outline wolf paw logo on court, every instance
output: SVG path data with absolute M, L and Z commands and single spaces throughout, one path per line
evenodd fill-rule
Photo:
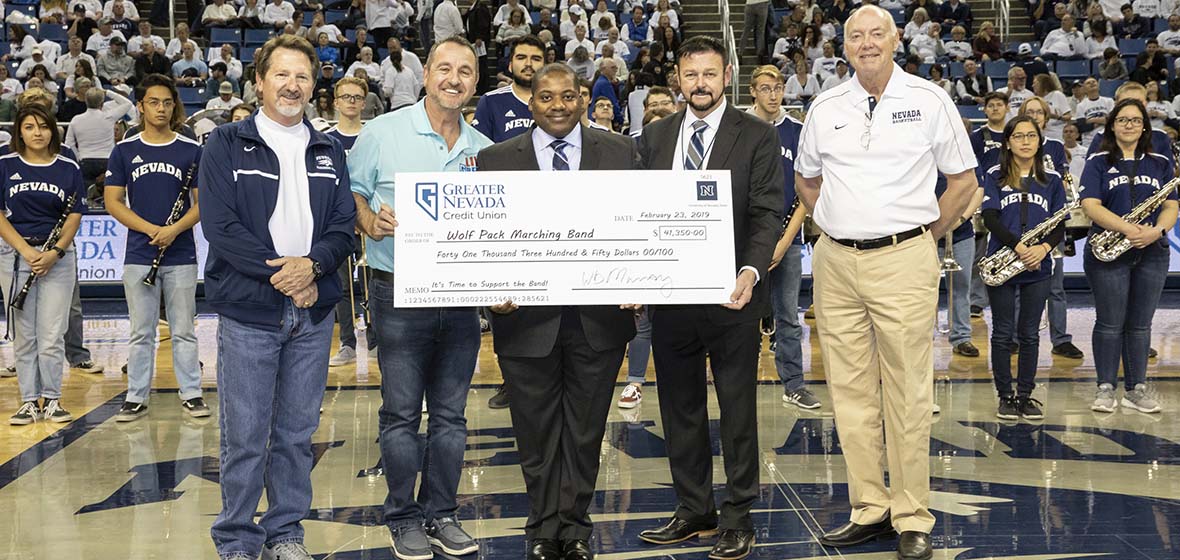
M 697 181 L 696 185 L 697 191 L 697 200 L 718 200 L 717 189 L 717 183 L 714 181 Z
M 417 205 L 425 211 L 433 220 L 437 221 L 439 208 L 438 183 L 418 183 L 416 186 L 416 194 L 415 198 Z

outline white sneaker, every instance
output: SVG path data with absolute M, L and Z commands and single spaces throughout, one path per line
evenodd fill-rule
M 95 363 L 91 360 L 87 360 L 73 365 L 70 368 L 80 370 L 85 373 L 96 374 L 100 374 L 104 372 L 104 366 Z
M 285 542 L 272 545 L 266 545 L 262 551 L 261 560 L 314 560 L 302 543 L 293 542 Z
M 939 404 L 935 403 L 933 405 L 933 414 L 940 414 L 941 412 L 941 408 Z
M 624 409 L 632 409 L 640 405 L 642 401 L 642 392 L 640 386 L 632 384 L 628 384 L 623 390 L 618 400 L 617 407 Z
M 1160 404 L 1147 391 L 1146 384 L 1136 384 L 1133 390 L 1125 392 L 1124 396 L 1121 401 L 1122 406 L 1146 413 L 1157 413 L 1161 411 Z
M 1115 398 L 1115 390 L 1112 384 L 1104 383 L 1098 386 L 1095 399 L 1091 407 L 1093 411 L 1110 413 L 1115 411 L 1119 403 Z
M 329 362 L 329 367 L 337 367 L 351 364 L 356 362 L 356 350 L 350 347 L 342 346 L 336 355 L 331 358 Z

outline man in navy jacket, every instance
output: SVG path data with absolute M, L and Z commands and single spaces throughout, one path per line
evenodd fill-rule
M 262 108 L 249 118 L 215 129 L 207 143 L 198 174 L 203 229 L 210 246 L 205 279 L 207 300 L 220 315 L 218 334 L 218 371 L 222 510 L 210 530 L 220 558 L 288 558 L 309 560 L 300 523 L 311 505 L 312 434 L 316 430 L 328 369 L 334 307 L 343 294 L 336 270 L 352 249 L 355 211 L 343 148 L 338 141 L 313 129 L 302 115 L 315 83 L 316 53 L 307 40 L 288 35 L 272 38 L 256 54 L 256 81 Z M 269 508 L 256 524 L 254 516 L 264 487 Z

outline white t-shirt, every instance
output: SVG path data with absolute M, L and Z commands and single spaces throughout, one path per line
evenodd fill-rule
M 1089 119 L 1095 117 L 1105 117 L 1114 108 L 1115 102 L 1110 98 L 1101 96 L 1096 99 L 1087 98 L 1079 102 L 1075 111 L 1074 118 Z M 1080 142 L 1085 146 L 1089 146 L 1097 132 L 1103 129 L 1103 125 L 1096 125 L 1094 130 L 1085 133 Z
M 206 110 L 219 109 L 231 109 L 244 102 L 239 98 L 231 96 L 231 99 L 227 101 L 224 100 L 219 96 L 210 99 L 206 106 Z
M 1009 118 L 1016 117 L 1023 102 L 1030 98 L 1035 96 L 1034 92 L 1026 88 L 1018 91 L 1012 90 L 1007 87 L 996 90 L 1000 92 L 1007 94 L 1009 98 L 1009 109 L 1008 114 Z
M 1068 98 L 1062 91 L 1052 91 L 1044 97 L 1045 101 L 1049 104 L 1050 108 L 1055 115 L 1059 117 L 1073 111 Z M 1065 125 L 1064 121 L 1052 117 L 1048 122 L 1045 128 L 1045 136 L 1059 141 L 1063 141 L 1063 130 Z
M 792 74 L 785 83 L 784 98 L 787 101 L 796 103 L 805 101 L 813 98 L 820 93 L 821 89 L 820 81 L 814 76 L 810 74 L 805 84 L 801 84 L 797 74 Z
M 302 121 L 291 127 L 283 126 L 269 118 L 263 111 L 258 111 L 256 121 L 259 135 L 275 153 L 279 162 L 279 189 L 275 208 L 268 222 L 268 227 L 277 253 L 281 256 L 305 256 L 310 252 L 314 225 L 310 202 L 309 186 L 305 158 L 311 135 Z
M 154 35 L 147 37 L 140 35 L 136 35 L 128 40 L 126 47 L 128 54 L 134 55 L 139 54 L 142 50 L 143 43 L 150 40 L 156 47 L 156 52 L 165 52 L 166 45 L 162 37 Z
M 869 120 L 869 95 L 857 79 L 852 79 L 819 95 L 812 103 L 801 133 L 794 169 L 805 178 L 823 177 L 823 186 L 813 215 L 818 225 L 833 238 L 872 239 L 894 234 L 937 221 L 940 213 L 934 187 L 938 171 L 950 176 L 977 167 L 977 162 L 957 108 L 945 90 L 919 77 L 908 75 L 894 63 L 889 81 Z

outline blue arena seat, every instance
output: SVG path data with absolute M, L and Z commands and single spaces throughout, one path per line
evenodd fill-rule
M 21 5 L 11 4 L 5 7 L 5 17 L 14 12 L 19 11 L 23 12 L 34 19 L 38 19 L 39 5 Z
M 1099 92 L 1100 96 L 1113 98 L 1117 89 L 1126 81 L 1124 80 L 1099 80 Z
M 963 62 L 950 62 L 948 65 L 948 78 L 955 79 L 965 76 L 965 71 Z
M 1077 78 L 1091 75 L 1090 61 L 1086 60 L 1060 60 L 1055 63 L 1056 72 L 1060 78 Z
M 68 42 L 68 29 L 65 25 L 47 24 L 42 24 L 40 27 L 40 38 L 43 40 L 48 40 L 64 44 Z M 68 49 L 63 49 L 63 54 Z
M 983 62 L 984 74 L 989 77 L 996 78 L 1006 78 L 1008 70 L 1011 66 L 1008 62 L 1002 61 Z
M 178 90 L 179 96 L 182 102 L 186 104 L 193 103 L 203 104 L 204 100 L 203 89 L 195 87 L 179 87 Z
M 273 31 L 266 29 L 246 29 L 244 37 L 244 43 L 247 45 L 261 45 L 267 41 L 273 34 Z
M 239 56 L 239 60 L 244 64 L 249 64 L 253 62 L 254 58 L 255 51 L 260 47 L 257 46 L 244 46 L 241 50 Z
M 211 28 L 210 33 L 210 41 L 213 47 L 228 43 L 236 46 L 241 44 L 243 39 L 241 29 L 231 28 Z
M 972 119 L 981 119 L 986 118 L 980 106 L 976 105 L 959 105 L 958 108 L 960 114 L 963 118 Z
M 1126 55 L 1136 55 L 1146 50 L 1146 39 L 1140 38 L 1133 38 L 1131 39 L 1118 39 L 1118 48 L 1121 54 Z
M 330 24 L 334 24 L 344 20 L 347 15 L 347 11 L 343 10 L 327 10 L 325 13 L 325 19 L 326 23 Z

